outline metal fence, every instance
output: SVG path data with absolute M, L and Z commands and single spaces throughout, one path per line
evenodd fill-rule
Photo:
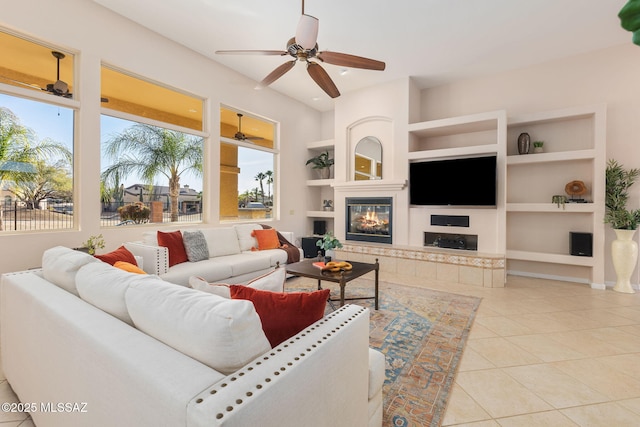
M 170 203 L 166 202 L 150 202 L 120 203 L 112 202 L 112 203 L 102 203 L 101 222 L 101 226 L 127 226 L 150 222 L 159 223 L 166 223 L 171 222 L 170 207 Z M 202 212 L 199 205 L 195 205 L 183 203 L 179 205 L 177 222 L 202 222 Z M 127 219 L 123 219 L 119 212 L 119 207 L 125 207 L 132 205 L 141 205 L 149 209 L 150 214 L 148 218 L 135 220 Z M 153 215 L 153 209 L 152 204 L 154 204 L 162 206 L 162 214 Z
M 2 222 L 1 230 L 6 231 L 33 231 L 42 230 L 69 229 L 73 228 L 73 208 L 56 210 L 52 209 L 28 209 L 25 204 L 20 202 L 8 202 L 0 205 L 0 218 Z
M 0 231 L 27 231 L 72 229 L 74 225 L 74 211 L 72 203 L 53 205 L 46 209 L 28 209 L 24 203 L 18 202 L 5 202 L 0 205 L 0 216 L 1 224 Z M 171 222 L 168 202 L 162 204 L 162 214 L 142 221 L 122 220 L 118 210 L 120 206 L 132 205 L 130 203 L 110 204 L 103 204 L 100 218 L 101 226 L 105 227 L 142 224 L 152 222 Z M 184 205 L 178 215 L 178 222 L 202 222 L 202 210 L 198 207 Z M 151 209 L 149 202 L 143 203 L 143 205 Z

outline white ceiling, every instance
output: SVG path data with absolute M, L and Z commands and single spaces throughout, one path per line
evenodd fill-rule
M 631 42 L 631 34 L 621 28 L 617 14 L 628 0 L 306 0 L 305 12 L 318 18 L 320 23 L 318 41 L 319 49 L 353 54 L 387 62 L 385 72 L 351 69 L 342 76 L 342 67 L 323 64 L 342 94 L 408 76 L 414 77 L 421 88 L 431 87 L 448 82 L 527 66 L 558 58 Z M 215 55 L 216 50 L 247 49 L 286 50 L 286 41 L 294 35 L 301 12 L 301 0 L 93 0 L 98 3 L 124 16 L 243 74 L 258 82 L 291 57 L 250 55 Z M 270 86 L 274 89 L 321 111 L 333 110 L 333 101 L 309 77 L 303 64 L 299 64 Z

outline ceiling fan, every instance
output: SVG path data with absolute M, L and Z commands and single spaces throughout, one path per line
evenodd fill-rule
M 307 72 L 316 83 L 322 89 L 332 98 L 340 97 L 340 92 L 328 74 L 318 62 L 310 60 L 315 58 L 321 62 L 341 66 L 381 71 L 385 69 L 385 63 L 381 61 L 343 53 L 326 51 L 319 51 L 317 40 L 319 22 L 317 18 L 304 14 L 304 0 L 302 0 L 302 15 L 298 24 L 295 37 L 288 40 L 286 51 L 272 50 L 218 50 L 215 54 L 247 54 L 291 56 L 295 60 L 286 62 L 275 69 L 260 82 L 260 86 L 268 86 L 294 67 L 297 61 L 306 62 L 307 66 Z
M 55 83 L 51 83 L 47 84 L 45 89 L 34 84 L 30 84 L 22 82 L 15 80 L 11 80 L 11 81 L 30 87 L 42 90 L 50 93 L 54 95 L 66 98 L 72 98 L 73 94 L 69 90 L 68 84 L 60 79 L 60 60 L 65 58 L 67 56 L 63 53 L 58 51 L 51 51 L 51 54 L 56 58 L 57 62 L 56 72 L 57 74 Z M 104 97 L 101 97 L 101 102 L 108 102 L 108 99 Z
M 235 134 L 233 138 L 239 141 L 243 141 L 250 140 L 248 141 L 260 140 L 265 139 L 261 137 L 249 136 L 245 135 L 241 130 L 241 122 L 243 115 L 244 114 L 238 113 L 237 112 L 238 120 L 238 130 Z

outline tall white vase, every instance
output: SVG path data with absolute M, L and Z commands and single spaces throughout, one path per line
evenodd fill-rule
M 615 291 L 625 293 L 636 293 L 629 282 L 638 260 L 638 245 L 633 239 L 636 230 L 614 229 L 617 238 L 612 243 L 611 251 L 614 268 L 617 276 L 617 281 L 613 289 Z

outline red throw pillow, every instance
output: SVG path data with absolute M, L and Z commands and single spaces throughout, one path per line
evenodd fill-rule
M 311 292 L 304 292 L 284 293 L 259 290 L 241 285 L 230 285 L 231 299 L 243 299 L 252 301 L 262 323 L 263 330 L 272 347 L 276 346 L 296 334 L 323 317 L 327 300 L 331 291 L 327 289 Z
M 121 261 L 125 262 L 130 263 L 137 266 L 137 263 L 133 254 L 127 249 L 123 245 L 117 249 L 111 252 L 105 254 L 99 255 L 93 255 L 98 259 L 111 265 L 114 265 L 117 261 Z
M 168 247 L 169 261 L 169 267 L 188 261 L 188 257 L 184 246 L 181 232 L 179 230 L 174 232 L 165 232 L 157 231 L 158 246 Z
M 276 229 L 258 229 L 252 231 L 251 235 L 257 239 L 258 245 L 258 250 L 264 250 L 271 249 L 280 248 L 280 244 Z

